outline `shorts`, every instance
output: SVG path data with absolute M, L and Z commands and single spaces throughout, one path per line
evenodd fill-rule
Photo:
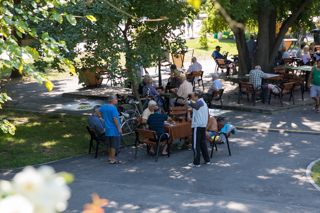
M 311 98 L 314 97 L 318 97 L 316 96 L 320 97 L 320 86 L 317 86 L 312 84 L 310 90 L 310 96 Z
M 217 136 L 218 134 L 218 132 L 214 131 L 208 131 L 209 137 L 210 138 L 214 137 L 212 136 Z
M 188 28 L 192 27 L 190 28 L 193 29 L 193 23 L 188 23 L 187 25 L 187 29 Z
M 108 148 L 114 148 L 116 149 L 120 147 L 121 137 L 120 135 L 115 135 L 117 136 L 107 136 Z

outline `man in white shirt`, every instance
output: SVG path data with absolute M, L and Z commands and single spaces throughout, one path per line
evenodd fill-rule
M 213 81 L 211 87 L 209 89 L 208 94 L 210 94 L 210 95 L 215 92 L 219 91 L 219 89 L 222 89 L 222 84 L 220 80 L 219 79 L 218 80 L 219 76 L 217 73 L 213 73 L 215 74 L 212 74 L 212 79 Z
M 150 102 L 149 100 L 148 106 L 143 112 L 142 117 L 142 121 L 143 125 L 145 122 L 146 124 L 148 119 L 150 115 L 150 114 L 154 114 L 154 109 L 157 108 L 157 105 L 155 101 L 151 100 Z
M 196 57 L 192 57 L 191 61 L 192 63 L 189 67 L 187 71 L 187 73 L 198 72 L 198 71 L 202 71 L 202 67 L 200 63 L 198 63 Z M 194 78 L 194 81 L 197 81 L 199 77 L 195 77 L 197 78 Z
M 179 78 L 179 80 L 181 83 L 181 84 L 179 88 L 180 89 L 176 89 L 172 91 L 179 97 L 183 97 L 181 98 L 186 99 L 190 93 L 191 94 L 193 91 L 193 87 L 191 83 L 187 81 L 186 80 L 186 76 L 185 74 L 181 74 Z M 174 107 L 175 106 L 175 102 L 177 98 L 173 98 L 171 99 L 170 100 L 170 107 Z M 179 103 L 183 104 L 183 100 L 181 99 L 179 99 L 177 103 Z

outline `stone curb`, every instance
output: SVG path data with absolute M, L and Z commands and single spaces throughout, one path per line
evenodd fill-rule
M 320 160 L 320 158 L 314 161 L 309 164 L 306 170 L 306 175 L 309 182 L 319 191 L 320 191 L 320 188 L 314 181 L 311 177 L 311 170 L 315 163 L 319 162 Z

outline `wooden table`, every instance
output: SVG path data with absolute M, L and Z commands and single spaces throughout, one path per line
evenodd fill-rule
M 175 126 L 170 126 L 165 124 L 164 127 L 165 132 L 169 134 L 169 142 L 172 143 L 173 143 L 174 140 L 179 138 L 183 138 L 191 136 L 191 123 L 189 122 L 179 123 L 181 122 L 176 122 Z

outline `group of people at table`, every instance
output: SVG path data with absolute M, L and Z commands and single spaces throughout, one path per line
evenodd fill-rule
M 194 156 L 194 162 L 187 164 L 192 167 L 200 167 L 200 150 L 202 153 L 205 164 L 209 165 L 210 163 L 206 138 L 210 138 L 218 134 L 218 125 L 214 116 L 210 115 L 207 105 L 202 97 L 202 92 L 198 91 L 193 91 L 193 87 L 191 83 L 186 80 L 186 74 L 178 70 L 175 65 L 171 65 L 171 77 L 168 84 L 178 87 L 171 90 L 171 92 L 182 98 L 179 102 L 189 109 L 187 111 L 186 122 L 191 122 L 190 137 L 183 138 L 189 150 L 193 150 Z M 108 99 L 108 103 L 101 106 L 98 105 L 93 108 L 93 113 L 88 119 L 89 126 L 98 134 L 103 134 L 100 140 L 106 141 L 108 145 L 109 160 L 110 164 L 118 164 L 122 161 L 116 160 L 115 156 L 117 151 L 120 147 L 121 136 L 122 132 L 118 113 L 116 106 L 118 102 L 116 95 L 111 95 Z M 165 121 L 173 119 L 161 113 L 161 107 L 162 103 L 159 94 L 162 91 L 157 91 L 152 85 L 152 77 L 145 75 L 138 91 L 142 94 L 150 96 L 154 96 L 154 100 L 150 100 L 148 103 L 148 107 L 142 112 L 142 123 L 146 125 L 146 129 L 152 130 L 156 132 L 158 139 L 164 140 L 171 135 L 165 133 Z M 222 88 L 222 85 L 218 78 L 219 74 L 212 74 L 213 81 L 212 85 L 208 91 L 209 94 Z M 196 57 L 192 58 L 193 63 L 189 68 L 189 70 L 196 69 L 202 69 L 200 64 L 196 62 Z M 167 155 L 167 144 L 163 148 L 161 155 Z M 153 146 L 150 146 L 149 154 L 154 155 L 155 153 Z M 170 100 L 170 106 L 174 106 L 176 97 Z

